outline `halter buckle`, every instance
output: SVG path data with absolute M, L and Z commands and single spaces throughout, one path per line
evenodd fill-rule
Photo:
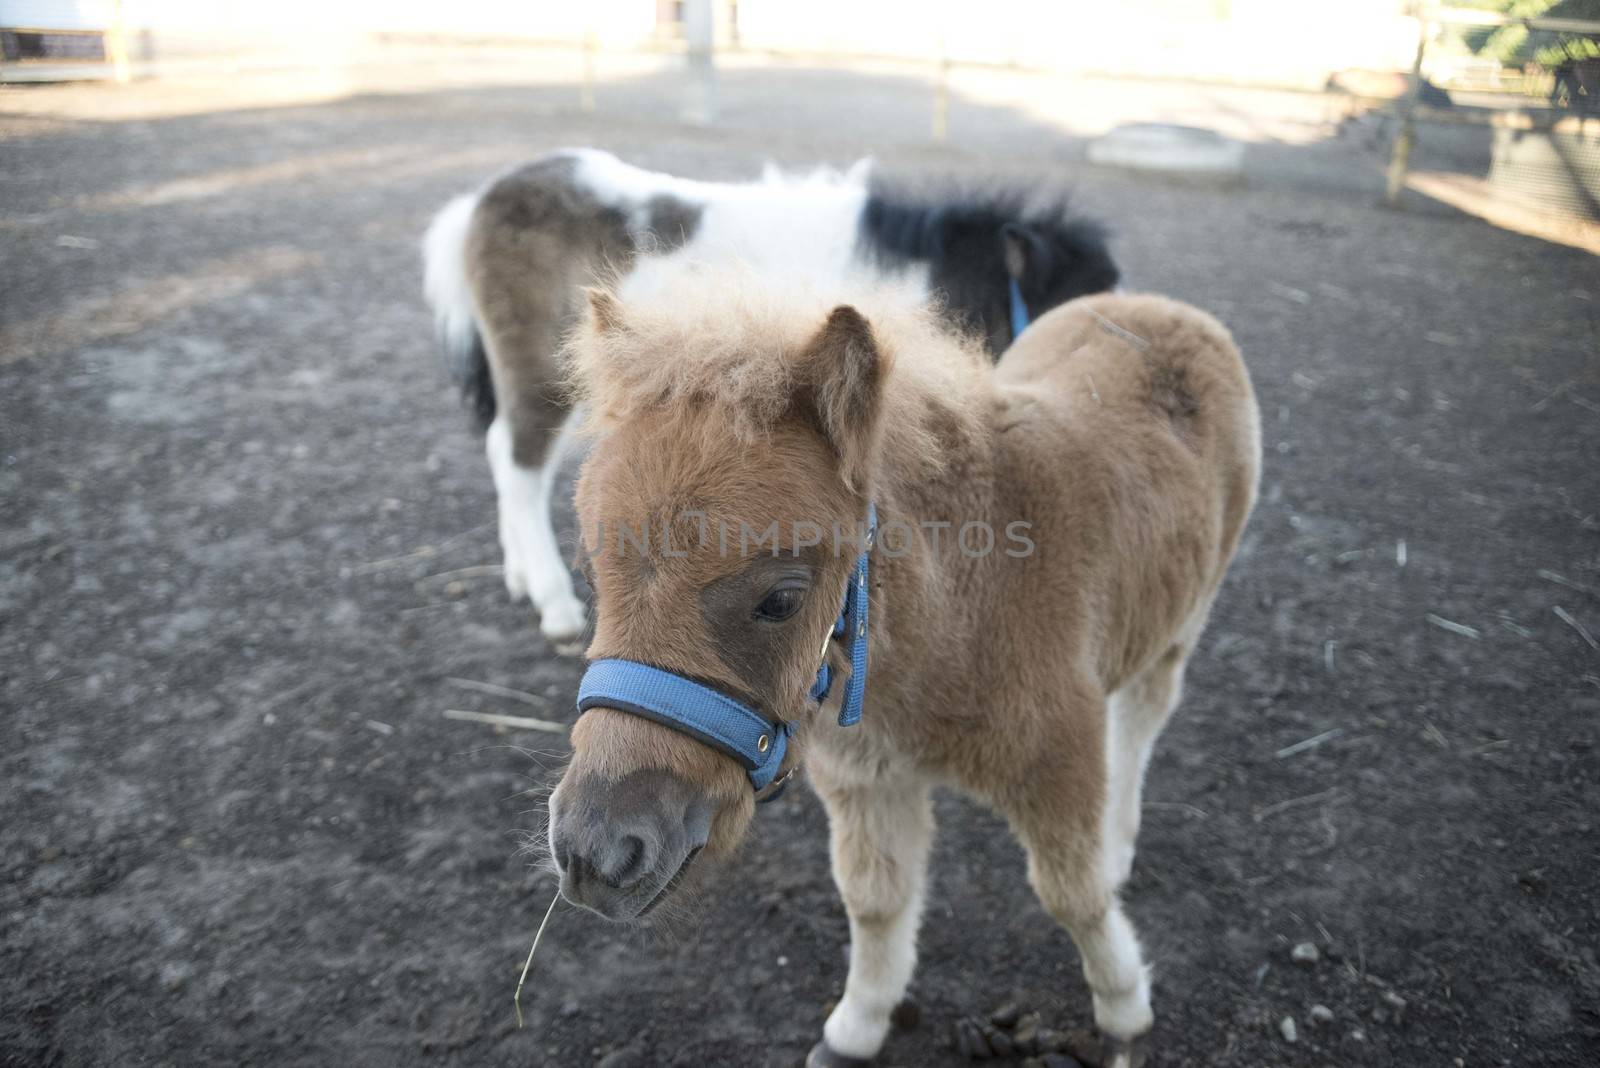
M 766 804 L 776 800 L 782 795 L 793 776 L 798 769 L 798 765 L 792 767 L 769 785 L 763 795 L 759 796 L 754 800 L 757 805 Z

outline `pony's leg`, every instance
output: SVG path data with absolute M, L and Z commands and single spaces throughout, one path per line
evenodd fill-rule
M 1176 644 L 1166 654 L 1111 696 L 1108 709 L 1107 746 L 1108 804 L 1103 813 L 1102 841 L 1106 852 L 1105 862 L 1116 886 L 1120 886 L 1131 874 L 1141 817 L 1142 786 L 1155 740 L 1181 698 L 1182 680 L 1188 649 Z
M 1094 1021 L 1105 1045 L 1104 1068 L 1137 1068 L 1144 1060 L 1143 1039 L 1153 1024 L 1149 971 L 1144 962 L 1135 932 L 1108 880 L 1098 872 L 1088 873 L 1076 864 L 1063 865 L 1062 858 L 1046 855 L 1039 848 L 1029 847 L 1029 880 L 1046 910 L 1068 930 L 1080 952 L 1085 979 L 1091 990 Z
M 1134 931 L 1122 909 L 1104 846 L 1105 812 L 1110 803 L 1104 761 L 1089 757 L 1101 739 L 1088 736 L 1078 740 L 1080 756 L 1042 757 L 1039 769 L 1055 768 L 1057 775 L 1036 775 L 1000 803 L 1028 854 L 1028 879 L 1043 906 L 1071 935 L 1080 952 L 1084 976 L 1092 994 L 1094 1019 L 1103 1039 L 1105 1068 L 1138 1068 L 1144 1059 L 1143 1038 L 1153 1024 L 1149 975 Z M 1097 699 L 1103 716 L 1108 702 Z
M 573 417 L 569 414 L 544 451 L 542 463 L 533 467 L 517 461 L 512 417 L 502 411 L 491 425 L 486 438 L 486 449 L 498 497 L 500 538 L 505 556 L 505 583 L 512 598 L 528 595 L 540 614 L 540 631 L 553 643 L 569 643 L 581 636 L 586 624 L 586 610 L 575 592 L 570 573 L 560 551 L 551 516 L 551 501 L 559 470 L 563 442 Z
M 503 577 L 508 594 L 514 602 L 528 596 L 527 565 L 523 559 L 521 547 L 522 542 L 513 519 L 513 508 L 509 502 L 518 489 L 516 482 L 516 470 L 511 463 L 509 447 L 504 444 L 509 435 L 502 416 L 495 419 L 490 425 L 485 438 L 485 448 L 496 493 L 498 531 L 503 557 Z
M 891 1027 L 891 1014 L 902 999 L 913 972 L 927 866 L 934 826 L 928 784 L 916 779 L 886 777 L 879 781 L 830 782 L 828 775 L 814 765 L 811 777 L 829 812 L 834 877 L 847 911 L 851 934 L 849 969 L 844 994 L 824 1025 L 824 1037 L 807 1058 L 808 1068 L 847 1068 L 868 1063 L 879 1051 Z
M 581 285 L 590 279 L 594 267 L 629 250 L 607 244 L 617 225 L 604 211 L 584 209 L 585 197 L 573 195 L 568 163 L 552 159 L 509 174 L 484 191 L 474 212 L 465 246 L 465 269 L 499 409 L 486 444 L 500 502 L 502 539 L 506 547 L 506 582 L 513 597 L 526 592 L 540 613 L 540 631 L 559 647 L 580 638 L 586 626 L 586 610 L 576 594 L 551 523 L 550 502 L 558 474 L 561 436 L 570 419 L 558 358 L 563 332 L 581 312 Z

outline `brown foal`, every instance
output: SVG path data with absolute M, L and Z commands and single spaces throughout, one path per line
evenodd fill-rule
M 833 299 L 734 272 L 689 272 L 626 304 L 599 290 L 566 355 L 595 440 L 576 494 L 598 614 L 589 657 L 635 660 L 718 689 L 795 730 L 784 764 L 804 766 L 831 819 L 833 872 L 849 916 L 852 952 L 844 995 L 826 1023 L 810 1065 L 866 1064 L 879 1050 L 911 975 L 933 826 L 930 789 L 953 786 L 1002 812 L 1027 852 L 1030 885 L 1078 945 L 1109 1065 L 1137 1065 L 1152 1018 L 1148 969 L 1118 893 L 1132 866 L 1144 771 L 1255 498 L 1260 457 L 1258 414 L 1247 372 L 1225 328 L 1194 308 L 1153 296 L 1101 295 L 1070 302 L 1033 323 L 997 365 L 906 294 L 878 288 Z M 753 821 L 756 794 L 743 766 L 688 734 L 621 708 L 596 707 L 575 724 L 572 761 L 550 801 L 551 845 L 567 898 L 617 920 L 638 920 L 706 873 L 703 858 L 729 857 Z M 871 554 L 869 675 L 861 724 L 838 726 L 839 684 L 820 705 L 809 696 L 820 650 L 841 678 L 851 669 L 844 644 L 826 641 L 859 550 L 855 533 L 874 503 L 881 533 Z

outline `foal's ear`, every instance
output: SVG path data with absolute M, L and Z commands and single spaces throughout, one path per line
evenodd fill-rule
M 623 321 L 621 306 L 614 295 L 607 290 L 595 287 L 586 287 L 584 291 L 588 301 L 589 310 L 597 333 L 604 335 L 613 333 L 622 329 Z
M 1003 256 L 1006 269 L 1011 278 L 1020 282 L 1030 271 L 1036 273 L 1045 268 L 1050 257 L 1048 245 L 1033 228 L 1025 224 L 1009 222 L 1000 227 Z
M 867 319 L 853 306 L 841 305 L 833 309 L 822 328 L 807 345 L 803 359 L 817 425 L 837 453 L 846 483 L 853 488 L 864 488 L 882 398 L 885 361 Z

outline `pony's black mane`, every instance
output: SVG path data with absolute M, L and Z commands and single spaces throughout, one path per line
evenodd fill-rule
M 1120 275 L 1109 250 L 1107 229 L 1096 220 L 1072 214 L 1065 195 L 1043 200 L 1014 190 L 951 187 L 915 190 L 873 177 L 857 237 L 864 257 L 891 271 L 926 263 L 932 286 L 943 298 L 948 316 L 958 325 L 985 338 L 996 356 L 1011 342 L 1009 280 L 1003 234 L 1018 234 L 1028 249 L 1028 266 L 1019 284 L 1029 312 L 1034 319 L 1066 300 L 1112 289 Z
M 1023 219 L 1024 197 L 1013 191 L 954 190 L 944 195 L 930 191 L 915 192 L 873 179 L 863 216 L 863 235 L 871 235 L 871 250 L 884 258 L 896 257 L 902 260 L 935 260 L 945 256 L 952 238 L 968 229 L 997 234 L 1007 222 L 1019 222 Z

